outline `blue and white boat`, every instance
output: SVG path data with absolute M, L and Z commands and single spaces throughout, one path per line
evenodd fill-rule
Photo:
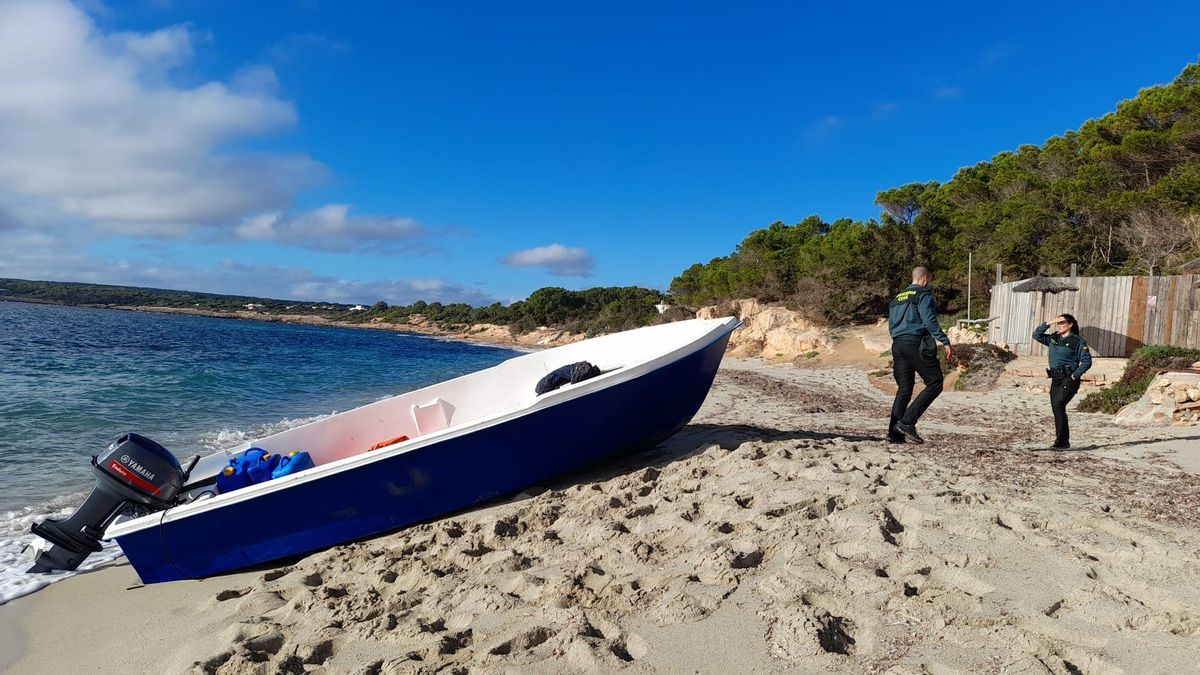
M 685 321 L 637 329 L 519 356 L 491 368 L 374 403 L 203 457 L 182 475 L 185 482 L 169 507 L 139 517 L 115 516 L 103 531 L 103 538 L 116 541 L 142 580 L 147 583 L 206 577 L 299 555 L 426 521 L 514 491 L 589 463 L 662 441 L 688 423 L 706 398 L 736 322 L 736 318 Z M 304 450 L 314 459 L 314 468 L 216 495 L 212 478 L 250 446 L 281 454 Z M 601 375 L 540 395 L 535 394 L 534 385 L 552 370 L 583 360 L 599 367 Z M 118 467 L 118 478 L 144 466 Z M 371 451 L 380 440 L 405 438 Z M 133 487 L 146 482 L 133 475 L 126 481 Z

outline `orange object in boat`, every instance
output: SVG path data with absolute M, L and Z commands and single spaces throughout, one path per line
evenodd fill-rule
M 409 440 L 409 437 L 405 435 L 400 436 L 377 443 L 368 449 L 368 451 L 372 451 L 404 441 Z

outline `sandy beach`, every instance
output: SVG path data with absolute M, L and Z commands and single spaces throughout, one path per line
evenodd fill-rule
M 704 673 L 1196 673 L 1200 650 L 1200 457 L 1195 428 L 1134 431 L 1113 426 L 1106 415 L 1073 415 L 1075 451 L 1043 452 L 1052 430 L 1046 397 L 1013 386 L 986 393 L 947 391 L 920 424 L 928 444 L 887 445 L 880 436 L 890 400 L 859 369 L 765 365 L 759 360 L 727 359 L 704 407 L 690 426 L 657 448 L 554 480 L 505 501 L 378 538 L 321 552 L 290 564 L 201 581 L 142 586 L 125 563 L 81 575 L 0 608 L 0 665 L 15 673 L 113 672 L 283 673 L 496 673 L 623 672 Z

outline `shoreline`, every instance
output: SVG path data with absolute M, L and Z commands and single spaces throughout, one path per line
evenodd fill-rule
M 25 655 L 26 638 L 20 616 L 11 602 L 0 605 L 0 673 L 5 672 Z
M 135 312 L 208 317 L 212 318 L 322 327 L 330 327 L 391 332 L 504 348 L 518 348 L 528 350 L 558 346 L 575 340 L 553 341 L 542 344 L 532 344 L 517 337 L 506 337 L 498 331 L 487 330 L 485 336 L 464 331 L 449 331 L 426 323 L 412 324 L 399 324 L 383 322 L 352 322 L 333 320 L 311 315 L 279 315 L 247 310 L 225 311 L 146 306 L 78 305 L 84 307 Z M 562 334 L 566 332 L 546 329 L 542 333 Z M 507 333 L 507 327 L 501 327 Z
M 755 672 L 973 672 L 1004 662 L 1029 672 L 1145 672 L 1144 653 L 1153 650 L 1157 670 L 1183 670 L 1200 660 L 1200 554 L 1199 469 L 1187 429 L 1123 429 L 1103 415 L 1072 413 L 1082 453 L 1038 452 L 1052 426 L 1043 397 L 1021 389 L 943 393 L 922 423 L 929 444 L 890 446 L 875 435 L 891 400 L 855 368 L 803 368 L 726 358 L 708 400 L 692 423 L 662 445 L 549 480 L 544 488 L 372 539 L 319 552 L 287 565 L 194 581 L 142 586 L 124 561 L 64 581 L 0 607 L 0 626 L 20 628 L 21 653 L 10 667 L 33 672 L 109 671 L 252 673 L 302 663 L 331 672 L 409 672 L 458 667 L 481 672 L 678 672 L 735 663 Z M 105 648 L 130 636 L 144 640 L 136 655 Z M 101 611 L 123 617 L 120 622 L 91 623 Z
M 559 346 L 584 339 L 584 335 L 545 327 L 513 337 L 507 327 L 490 324 L 476 324 L 466 330 L 456 331 L 443 329 L 426 322 L 402 324 L 382 322 L 350 322 L 327 319 L 320 316 L 304 314 L 271 314 L 249 310 L 226 311 L 185 308 L 132 305 L 69 304 L 6 296 L 1 301 L 29 304 L 186 316 L 322 327 L 330 327 L 391 332 L 522 351 L 529 351 Z

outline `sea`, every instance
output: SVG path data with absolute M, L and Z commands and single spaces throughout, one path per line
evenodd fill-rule
M 89 460 L 124 432 L 133 431 L 157 441 L 185 462 L 194 454 L 206 454 L 378 400 L 495 365 L 518 354 L 511 349 L 384 331 L 290 324 L 0 301 L 0 605 L 71 574 L 27 575 L 22 551 L 33 538 L 28 529 L 37 518 L 68 516 L 85 497 L 94 483 Z M 119 548 L 110 543 L 81 567 L 81 572 L 119 559 Z

